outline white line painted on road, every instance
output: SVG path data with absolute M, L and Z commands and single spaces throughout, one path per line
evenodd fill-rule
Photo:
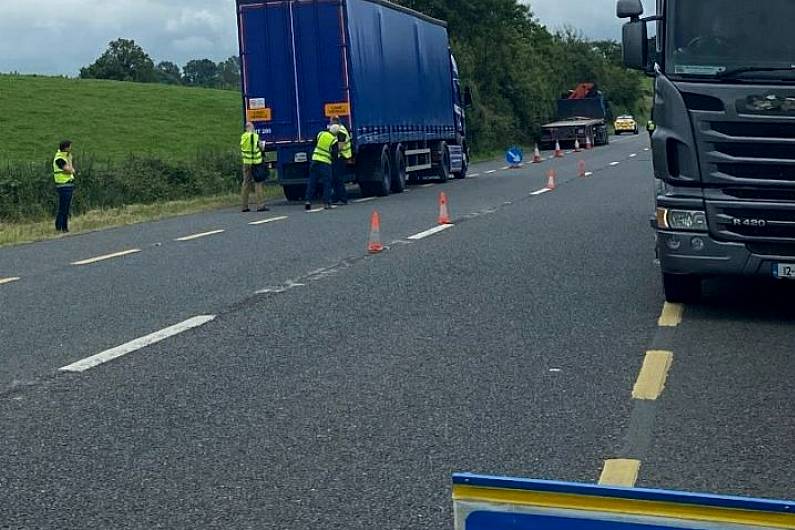
M 629 158 L 632 158 L 637 157 L 637 154 L 635 153 L 633 153 L 629 155 Z
M 141 252 L 141 249 L 132 249 L 128 250 L 115 253 L 91 258 L 71 263 L 74 266 L 78 266 L 87 265 L 103 261 L 138 253 Z
M 10 277 L 8 278 L 0 278 L 0 285 L 6 284 L 18 281 L 21 279 L 18 277 Z
M 453 224 L 447 224 L 445 225 L 440 225 L 431 229 L 425 231 L 408 237 L 409 240 L 416 241 L 421 240 L 444 231 L 453 227 Z
M 553 191 L 549 188 L 546 188 L 546 187 L 529 194 L 532 196 L 536 196 L 541 195 L 548 192 Z
M 647 147 L 647 148 L 642 149 L 646 152 L 647 152 L 651 149 Z
M 351 201 L 354 203 L 363 203 L 372 201 L 376 200 L 376 197 L 365 197 L 367 198 L 362 198 Z
M 486 170 L 486 175 L 492 175 L 490 174 L 495 173 L 498 171 L 495 169 L 491 169 L 487 171 Z
M 612 166 L 616 166 L 620 164 L 620 162 L 612 162 L 608 165 Z
M 468 175 L 469 178 L 472 178 L 480 176 L 480 174 L 478 173 L 473 173 Z
M 286 216 L 279 216 L 281 217 L 276 217 L 248 223 L 253 226 L 267 224 L 276 222 L 288 219 L 288 217 Z
M 593 172 L 587 171 L 589 172 L 585 172 L 584 176 L 587 177 L 589 177 L 593 175 Z
M 312 214 L 321 212 L 325 211 L 325 209 L 324 207 L 321 207 L 312 209 L 308 210 L 305 210 L 306 212 Z
M 511 168 L 508 166 L 504 166 L 500 169 L 503 170 L 507 170 Z
M 432 187 L 436 184 L 432 183 L 426 183 L 428 184 L 423 184 L 418 187 L 422 188 L 427 188 Z
M 183 322 L 137 339 L 122 345 L 105 351 L 59 369 L 61 372 L 81 373 L 100 365 L 162 341 L 166 339 L 203 325 L 215 319 L 215 315 L 202 315 L 187 320 Z
M 183 242 L 195 240 L 201 238 L 210 236 L 220 234 L 225 232 L 225 230 L 215 230 L 212 231 L 201 233 L 191 235 L 175 239 L 175 241 L 179 242 Z

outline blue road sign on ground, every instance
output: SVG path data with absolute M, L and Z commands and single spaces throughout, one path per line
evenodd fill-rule
M 523 150 L 518 147 L 511 147 L 506 153 L 506 160 L 510 166 L 517 166 L 522 163 L 523 159 Z
M 727 530 L 756 530 L 795 529 L 795 502 L 703 495 L 644 489 L 631 489 L 462 474 L 453 476 L 453 490 L 456 530 Z

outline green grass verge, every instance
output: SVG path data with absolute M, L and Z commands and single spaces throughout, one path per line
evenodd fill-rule
M 70 234 L 66 236 L 54 232 L 54 220 L 0 224 L 0 247 L 73 236 L 77 234 L 175 217 L 230 207 L 239 207 L 240 195 L 230 193 L 177 201 L 173 201 L 144 205 L 132 205 L 108 209 L 92 210 L 74 217 L 70 221 Z M 266 186 L 266 199 L 271 200 L 284 197 L 280 186 Z M 255 199 L 252 193 L 251 200 Z

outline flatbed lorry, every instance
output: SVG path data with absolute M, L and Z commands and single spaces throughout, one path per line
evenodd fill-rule
M 303 199 L 316 136 L 336 116 L 351 132 L 354 157 L 346 181 L 357 183 L 365 196 L 403 192 L 408 180 L 431 177 L 446 181 L 450 177 L 465 179 L 470 158 L 466 135 L 466 108 L 471 102 L 471 93 L 461 87 L 457 65 L 451 53 L 446 23 L 384 0 L 236 0 L 242 73 L 242 91 L 245 119 L 253 122 L 271 156 L 275 155 L 278 178 L 288 200 Z
M 729 0 L 658 0 L 654 16 L 642 18 L 644 7 L 641 0 L 620 0 L 617 5 L 617 17 L 630 20 L 623 27 L 624 60 L 627 67 L 642 70 L 654 77 L 655 91 L 653 113 L 655 125 L 651 140 L 656 188 L 656 207 L 651 223 L 656 235 L 656 247 L 666 299 L 671 302 L 690 302 L 700 299 L 703 278 L 719 276 L 795 279 L 795 69 L 790 27 L 795 17 L 795 3 L 790 0 L 758 0 L 752 3 Z M 656 38 L 649 39 L 648 23 L 656 24 Z
M 556 121 L 542 126 L 541 131 L 541 145 L 543 149 L 552 149 L 559 142 L 561 146 L 574 146 L 577 140 L 584 147 L 589 137 L 594 146 L 601 146 L 609 143 L 609 136 L 607 124 L 607 108 L 603 94 L 592 83 L 583 83 L 557 101 Z

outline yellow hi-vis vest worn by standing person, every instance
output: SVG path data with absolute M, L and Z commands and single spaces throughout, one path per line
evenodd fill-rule
M 72 153 L 59 150 L 56 154 L 53 161 L 53 165 L 54 179 L 56 186 L 64 186 L 73 185 L 75 179 L 74 175 L 65 169 L 72 166 Z M 59 161 L 63 161 L 63 164 L 59 164 Z
M 264 194 L 265 168 L 263 164 L 264 158 L 260 143 L 260 136 L 255 130 L 253 123 L 247 122 L 245 131 L 241 137 L 240 143 L 243 165 L 243 183 L 241 192 L 242 212 L 250 212 L 249 201 L 249 197 L 252 187 L 255 191 L 255 196 L 258 206 L 257 212 L 264 212 L 269 210 L 263 201 Z
M 350 133 L 347 129 L 343 124 L 339 124 L 339 134 L 344 138 L 340 142 L 340 157 L 346 160 L 351 160 L 353 156 L 352 149 L 352 145 Z

